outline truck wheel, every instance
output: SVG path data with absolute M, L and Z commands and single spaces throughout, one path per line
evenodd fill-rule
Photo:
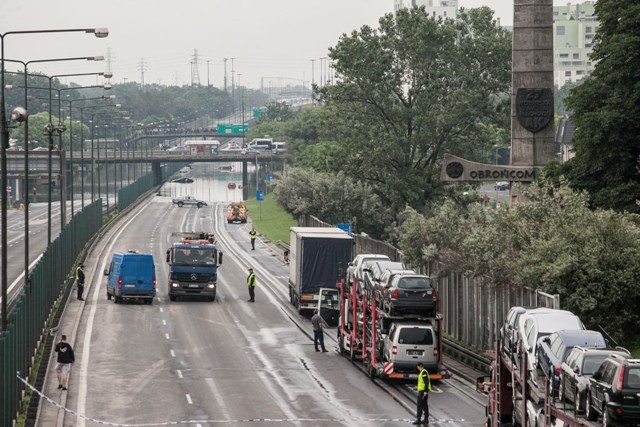
M 230 224 L 234 221 L 231 220 L 227 220 L 228 224 Z
M 210 302 L 214 302 L 216 297 L 214 296 L 210 296 L 212 297 L 208 297 L 207 300 Z
M 355 362 L 355 351 L 352 344 L 352 346 L 350 348 L 349 355 L 349 359 L 351 362 Z
M 198 208 L 202 208 L 203 204 L 202 203 L 198 203 L 197 206 Z
M 111 300 L 112 297 L 110 293 L 107 291 L 107 299 L 110 300 Z
M 183 202 L 179 202 L 177 203 L 178 207 L 182 207 L 183 206 Z
M 153 301 L 153 298 L 150 298 L 146 300 L 146 304 L 151 305 L 152 305 Z
M 176 301 L 176 296 L 172 295 L 169 295 L 170 300 L 172 301 Z
M 368 375 L 371 380 L 373 380 L 375 377 L 375 369 L 369 360 L 367 363 Z

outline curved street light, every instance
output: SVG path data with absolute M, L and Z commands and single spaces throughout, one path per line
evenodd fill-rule
M 109 33 L 106 28 L 75 28 L 73 29 L 24 30 L 0 33 L 0 183 L 0 196 L 1 200 L 0 207 L 0 234 L 1 238 L 0 263 L 1 267 L 0 278 L 2 288 L 1 293 L 1 326 L 3 331 L 7 331 L 7 292 L 8 288 L 7 265 L 8 259 L 7 236 L 7 188 L 6 184 L 7 180 L 7 155 L 6 151 L 9 143 L 8 124 L 6 121 L 6 113 L 4 89 L 5 83 L 4 75 L 5 73 L 5 52 L 4 45 L 5 37 L 12 35 L 37 34 L 44 33 L 59 33 L 78 32 L 93 33 L 96 37 L 101 38 L 107 37 Z

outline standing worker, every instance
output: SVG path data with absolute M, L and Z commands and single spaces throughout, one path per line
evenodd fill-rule
M 431 390 L 431 385 L 428 371 L 425 369 L 423 363 L 419 362 L 417 365 L 417 369 L 419 372 L 417 386 L 418 395 L 417 402 L 417 419 L 413 423 L 413 425 L 429 425 L 429 420 L 428 394 Z M 424 421 L 420 421 L 424 410 L 425 417 Z M 424 382 L 426 377 L 426 383 Z
M 83 296 L 85 277 L 85 275 L 82 269 L 84 268 L 84 264 L 82 263 L 77 267 L 76 271 L 76 275 L 77 295 L 77 299 L 82 301 L 84 300 Z
M 249 268 L 249 274 L 247 278 L 247 284 L 250 298 L 247 302 L 255 302 L 255 294 L 256 278 L 252 268 Z
M 324 344 L 324 334 L 323 329 L 328 326 L 324 320 L 319 314 L 318 309 L 314 309 L 314 314 L 311 320 L 313 328 L 314 336 L 314 343 L 315 351 L 319 352 L 318 345 L 319 343 L 323 353 L 327 351 Z
M 254 228 L 252 228 L 252 229 L 249 234 L 251 234 L 250 235 L 252 250 L 255 250 L 255 242 L 257 234 Z
M 70 344 L 66 343 L 66 335 L 61 335 L 61 341 L 55 345 L 55 351 L 57 354 L 57 363 L 55 368 L 59 384 L 58 389 L 61 390 L 67 390 L 69 376 L 71 365 L 75 360 L 74 352 Z

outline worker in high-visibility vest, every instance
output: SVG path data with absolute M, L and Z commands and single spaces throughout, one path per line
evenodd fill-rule
M 255 241 L 257 236 L 257 232 L 252 228 L 253 229 L 249 232 L 251 241 L 252 250 L 255 250 Z
M 247 302 L 255 302 L 255 294 L 256 278 L 252 268 L 249 268 L 249 274 L 247 278 L 247 284 L 250 298 Z
M 423 363 L 419 362 L 417 365 L 418 372 L 419 371 L 417 387 L 418 394 L 417 403 L 417 419 L 413 423 L 413 425 L 429 425 L 429 420 L 428 394 L 431 390 L 431 385 L 428 371 L 425 369 Z M 425 415 L 424 421 L 421 420 L 423 411 Z

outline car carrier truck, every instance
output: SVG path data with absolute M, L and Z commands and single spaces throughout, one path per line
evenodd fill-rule
M 345 272 L 352 258 L 353 238 L 341 229 L 329 227 L 291 227 L 290 232 L 290 269 L 289 282 L 290 300 L 293 305 L 298 308 L 299 313 L 312 310 L 317 307 L 319 299 L 319 289 L 324 288 L 333 288 L 341 275 L 341 271 Z
M 320 289 L 319 312 L 331 327 L 337 318 L 338 347 L 341 354 L 349 358 L 352 362 L 359 361 L 363 363 L 366 371 L 371 378 L 378 377 L 385 379 L 414 380 L 418 377 L 417 363 L 423 363 L 432 380 L 448 379 L 451 375 L 444 365 L 443 356 L 442 317 L 439 313 L 432 317 L 410 314 L 391 316 L 384 312 L 378 304 L 381 297 L 374 294 L 381 291 L 370 287 L 359 293 L 357 278 L 349 282 L 344 279 L 337 283 L 335 289 Z
M 205 232 L 174 232 L 171 236 L 177 240 L 166 250 L 166 261 L 169 266 L 168 295 L 171 301 L 175 301 L 177 297 L 188 296 L 194 296 L 206 298 L 210 301 L 215 301 L 217 289 L 217 270 L 222 263 L 223 253 L 218 251 L 213 234 Z

